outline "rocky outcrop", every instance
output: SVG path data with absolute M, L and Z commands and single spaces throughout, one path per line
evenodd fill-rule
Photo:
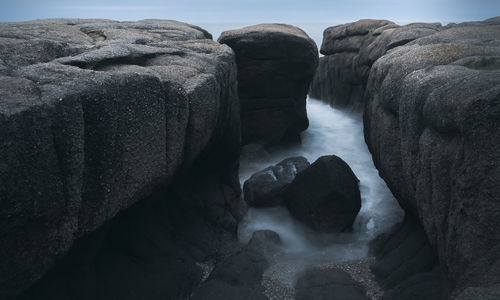
M 309 85 L 318 63 L 318 56 L 316 44 L 299 28 L 282 24 L 261 24 L 240 29 L 223 32 L 218 41 L 228 45 L 235 51 L 238 70 L 238 88 L 241 106 L 243 144 L 258 143 L 267 145 L 300 140 L 299 133 L 308 127 L 308 122 L 305 103 Z
M 342 159 L 334 155 L 319 157 L 313 164 L 298 174 L 293 181 L 287 191 L 286 205 L 294 217 L 316 230 L 324 232 L 340 232 L 349 229 L 352 225 L 361 207 L 361 201 L 358 183 L 359 181 L 350 168 Z
M 414 23 L 402 26 L 397 25 L 390 21 L 364 19 L 356 22 L 330 27 L 324 31 L 321 52 L 326 56 L 321 57 L 317 71 L 311 84 L 310 94 L 312 98 L 320 99 L 335 106 L 361 111 L 364 107 L 364 94 L 372 64 L 389 50 L 395 47 L 403 45 L 418 38 L 435 33 L 441 29 L 441 25 L 437 23 L 430 24 L 424 23 Z
M 500 69 L 498 65 L 500 54 L 500 18 L 481 23 L 455 25 L 394 49 L 376 61 L 371 70 L 366 93 L 366 106 L 364 114 L 365 137 L 377 167 L 402 206 L 410 214 L 417 217 L 423 225 L 431 245 L 436 251 L 454 294 L 458 293 L 467 287 L 489 286 L 500 283 L 500 234 L 500 208 L 498 201 L 500 174 L 500 137 L 499 133 L 500 99 Z
M 254 207 L 268 207 L 280 205 L 286 200 L 286 190 L 295 178 L 298 173 L 309 167 L 310 163 L 303 157 L 292 157 L 284 160 L 274 166 L 269 167 L 252 175 L 244 184 L 243 188 L 244 198 L 248 205 Z
M 5 299 L 15 296 L 42 276 L 68 252 L 78 238 L 100 227 L 119 213 L 160 188 L 165 188 L 175 175 L 197 170 L 194 174 L 203 178 L 197 183 L 198 189 L 206 191 L 207 180 L 220 187 L 210 192 L 210 197 L 191 197 L 196 188 L 185 188 L 179 196 L 159 197 L 179 201 L 175 210 L 199 211 L 204 206 L 210 207 L 202 219 L 213 225 L 196 227 L 215 228 L 214 223 L 221 224 L 229 231 L 234 231 L 237 223 L 239 186 L 236 173 L 236 165 L 240 143 L 239 109 L 236 86 L 236 69 L 233 50 L 210 40 L 211 36 L 201 28 L 174 21 L 145 20 L 138 22 L 119 22 L 107 20 L 61 20 L 57 19 L 17 23 L 0 23 L 0 194 L 0 298 Z M 130 297 L 149 285 L 127 289 Z M 201 169 L 211 171 L 212 177 L 202 177 Z M 177 255 L 171 255 L 171 263 L 178 261 Z M 189 273 L 190 267 L 178 266 Z M 169 265 L 168 258 L 162 265 Z M 111 241 L 103 244 L 115 245 Z
M 494 295 L 500 281 L 500 235 L 500 208 L 498 201 L 500 174 L 500 138 L 498 134 L 500 109 L 500 17 L 480 22 L 444 25 L 420 23 L 398 26 L 387 21 L 365 20 L 326 29 L 321 50 L 324 54 L 311 88 L 311 96 L 326 100 L 334 105 L 355 108 L 364 108 L 364 134 L 376 166 L 407 214 L 421 224 L 431 249 L 436 252 L 445 279 L 443 283 L 449 286 L 451 297 L 473 295 Z M 386 293 L 388 299 L 405 298 L 424 286 L 415 285 L 420 280 L 436 278 L 436 271 L 429 268 L 416 274 L 420 279 L 409 278 L 406 282 L 391 287 L 391 292 Z M 433 297 L 442 297 L 438 292 Z

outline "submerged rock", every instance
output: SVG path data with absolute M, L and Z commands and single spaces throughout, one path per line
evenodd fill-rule
M 276 232 L 269 230 L 259 230 L 254 232 L 248 244 L 249 248 L 261 253 L 265 255 L 270 254 L 278 250 L 279 246 L 282 244 L 280 236 Z
M 297 174 L 307 168 L 311 164 L 303 157 L 294 157 L 292 158 L 288 158 L 275 165 L 267 168 L 252 175 L 244 184 L 243 190 L 244 194 L 244 198 L 248 205 L 254 207 L 268 207 L 280 205 L 286 198 L 286 190 Z
M 254 143 L 259 143 L 267 145 L 300 140 L 299 133 L 308 127 L 308 122 L 305 103 L 309 85 L 318 63 L 318 51 L 315 43 L 307 34 L 297 27 L 281 24 L 261 24 L 240 29 L 223 32 L 218 41 L 229 46 L 235 51 L 238 70 L 238 88 L 241 106 L 243 144 Z
M 340 158 L 334 155 L 321 157 L 308 167 L 297 175 L 288 189 L 286 204 L 292 215 L 312 228 L 319 231 L 332 232 L 340 232 L 349 229 L 352 225 L 361 207 L 361 201 L 357 178 L 347 164 Z
M 310 268 L 300 274 L 295 287 L 296 292 L 295 299 L 298 300 L 368 300 L 365 289 L 355 281 L 344 271 L 337 269 L 332 269 Z

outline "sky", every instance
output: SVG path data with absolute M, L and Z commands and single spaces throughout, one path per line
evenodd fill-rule
M 120 20 L 138 20 L 147 18 L 172 19 L 192 23 L 253 23 L 274 22 L 291 23 L 318 22 L 341 23 L 355 21 L 362 18 L 388 19 L 401 24 L 418 21 L 427 22 L 439 22 L 444 23 L 480 20 L 500 15 L 500 0 L 384 0 L 380 1 L 374 0 L 224 0 L 133 0 L 0 0 L 0 21 L 18 21 L 45 18 L 104 18 Z

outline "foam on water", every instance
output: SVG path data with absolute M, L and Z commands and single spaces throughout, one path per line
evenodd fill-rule
M 362 207 L 353 227 L 352 232 L 340 234 L 322 234 L 314 232 L 293 218 L 286 208 L 280 207 L 261 209 L 250 208 L 247 215 L 239 225 L 239 240 L 246 244 L 254 231 L 266 229 L 276 231 L 280 236 L 283 243 L 282 253 L 273 255 L 274 264 L 270 269 L 277 268 L 289 270 L 282 273 L 282 281 L 291 284 L 295 274 L 310 265 L 355 259 L 367 256 L 368 242 L 377 235 L 386 231 L 393 225 L 402 219 L 403 214 L 396 201 L 383 180 L 379 177 L 377 169 L 374 167 L 371 156 L 364 141 L 361 116 L 337 110 L 315 99 L 308 99 L 307 104 L 308 117 L 310 122 L 309 128 L 302 135 L 302 144 L 283 148 L 270 149 L 270 155 L 262 158 L 258 161 L 247 161 L 243 158 L 240 165 L 240 179 L 242 183 L 254 173 L 289 157 L 296 156 L 305 156 L 311 163 L 321 156 L 334 154 L 340 157 L 348 163 L 360 181 L 359 185 L 362 202 Z

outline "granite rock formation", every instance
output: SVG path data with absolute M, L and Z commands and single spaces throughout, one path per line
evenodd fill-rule
M 0 23 L 0 162 L 0 298 L 7 299 L 16 296 L 40 278 L 67 253 L 78 238 L 99 228 L 122 211 L 161 188 L 167 187 L 175 175 L 191 171 L 201 177 L 200 164 L 206 171 L 218 160 L 218 169 L 228 172 L 211 178 L 217 182 L 223 178 L 234 178 L 221 185 L 228 187 L 211 194 L 207 201 L 218 201 L 209 219 L 224 223 L 234 232 L 237 223 L 239 186 L 236 171 L 240 142 L 240 122 L 234 53 L 229 47 L 212 41 L 210 34 L 198 27 L 174 21 L 147 20 L 136 22 L 120 22 L 108 20 L 53 19 L 16 23 Z M 190 211 L 207 204 L 193 203 Z
M 416 23 L 400 26 L 390 21 L 364 19 L 356 22 L 325 28 L 322 46 L 320 52 L 325 55 L 320 58 L 318 69 L 311 84 L 310 94 L 312 98 L 320 99 L 338 107 L 349 108 L 360 112 L 364 107 L 364 94 L 372 64 L 389 50 L 393 48 L 407 43 L 418 38 L 435 33 L 441 29 L 441 25 L 437 23 Z
M 242 138 L 243 144 L 256 143 L 267 145 L 299 141 L 299 133 L 308 127 L 308 123 L 305 102 L 310 82 L 318 64 L 318 54 L 316 44 L 303 31 L 296 27 L 282 24 L 261 24 L 240 29 L 223 32 L 219 39 L 220 43 L 228 44 L 235 52 L 238 69 L 238 88 L 241 105 L 242 127 Z
M 500 217 L 500 206 L 498 202 L 500 175 L 500 18 L 481 22 L 452 26 L 394 49 L 377 60 L 372 66 L 365 96 L 366 107 L 364 113 L 365 138 L 377 167 L 403 208 L 422 223 L 431 245 L 436 250 L 454 295 L 467 287 L 488 286 L 500 283 Z
M 363 110 L 365 139 L 373 156 L 376 167 L 409 217 L 419 222 L 425 233 L 429 244 L 439 260 L 439 271 L 427 269 L 422 278 L 439 276 L 432 272 L 442 272 L 447 291 L 442 297 L 477 295 L 495 295 L 500 281 L 500 206 L 498 202 L 500 175 L 500 21 L 498 16 L 484 21 L 445 25 L 419 23 L 399 26 L 387 21 L 363 20 L 325 30 L 320 64 L 311 88 L 311 96 L 322 99 L 334 105 Z M 398 299 L 397 293 L 410 288 L 410 283 L 406 282 L 406 286 L 394 286 L 388 297 Z

